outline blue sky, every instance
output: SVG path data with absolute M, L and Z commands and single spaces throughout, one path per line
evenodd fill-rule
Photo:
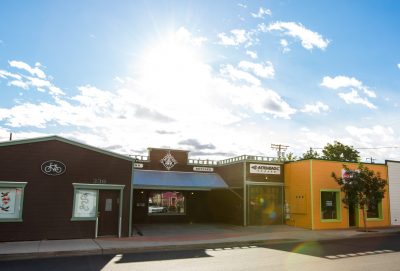
M 400 53 L 399 49 L 400 5 L 397 1 L 287 1 L 108 1 L 6 1 L 0 10 L 0 140 L 7 140 L 10 132 L 18 139 L 55 134 L 125 154 L 145 153 L 147 147 L 167 147 L 191 150 L 192 156 L 203 158 L 217 158 L 245 154 L 276 156 L 270 144 L 282 144 L 290 146 L 288 151 L 301 156 L 309 147 L 318 148 L 337 140 L 360 149 L 362 158 L 373 157 L 379 161 L 400 159 L 399 148 L 378 148 L 383 147 L 399 147 L 400 132 L 399 125 Z

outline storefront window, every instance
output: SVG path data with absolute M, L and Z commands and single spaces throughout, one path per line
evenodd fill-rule
M 148 215 L 185 215 L 185 199 L 184 195 L 180 192 L 172 191 L 155 191 L 149 193 L 148 204 Z
M 381 217 L 381 204 L 379 203 L 375 203 L 377 204 L 368 204 L 367 213 L 367 218 L 371 218 L 380 219 Z
M 97 190 L 81 189 L 76 189 L 75 192 L 74 205 L 73 218 L 80 219 L 92 219 L 96 218 L 97 206 L 97 202 L 98 192 Z
M 339 192 L 337 191 L 321 191 L 321 218 L 324 220 L 338 220 L 339 218 Z
M 18 222 L 22 221 L 23 197 L 24 192 L 24 188 L 27 182 L 0 182 L 0 222 Z

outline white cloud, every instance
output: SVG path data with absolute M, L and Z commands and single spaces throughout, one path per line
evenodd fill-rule
M 397 67 L 400 69 L 400 63 L 396 65 L 398 66 Z
M 194 37 L 191 32 L 189 32 L 186 28 L 182 27 L 180 27 L 175 33 L 175 37 L 180 41 L 184 43 L 189 43 L 195 46 L 202 46 L 207 40 L 207 38 L 205 37 Z
M 359 96 L 358 92 L 354 89 L 352 89 L 351 92 L 345 93 L 340 93 L 338 94 L 340 98 L 341 98 L 348 104 L 360 104 L 366 106 L 371 109 L 376 109 L 377 107 L 373 104 L 366 98 L 363 98 Z
M 352 142 L 353 145 L 368 149 L 359 149 L 361 157 L 372 157 L 379 160 L 383 161 L 384 159 L 393 160 L 399 160 L 400 158 L 399 153 L 397 148 L 376 148 L 378 147 L 382 147 L 399 146 L 399 135 L 397 135 L 394 129 L 390 126 L 376 125 L 368 127 L 362 127 L 350 125 L 345 127 L 346 132 L 351 136 Z
M 313 104 L 306 104 L 303 109 L 299 110 L 302 112 L 307 113 L 318 113 L 325 112 L 329 110 L 329 106 L 319 101 Z
M 276 91 L 262 87 L 259 79 L 250 72 L 246 72 L 237 66 L 227 64 L 221 66 L 221 70 L 214 70 L 199 57 L 202 48 L 184 38 L 170 38 L 147 47 L 147 51 L 141 52 L 142 58 L 137 61 L 135 69 L 135 79 L 121 76 L 118 84 L 112 89 L 103 89 L 90 85 L 77 86 L 77 94 L 54 95 L 50 94 L 50 88 L 55 86 L 52 81 L 25 75 L 20 78 L 31 87 L 42 88 L 47 91 L 40 96 L 47 95 L 52 98 L 42 102 L 26 100 L 20 96 L 18 104 L 0 108 L 0 126 L 11 127 L 15 130 L 47 131 L 49 126 L 54 131 L 66 131 L 58 134 L 82 141 L 95 146 L 110 148 L 121 153 L 131 153 L 144 152 L 148 146 L 161 146 L 180 147 L 178 142 L 188 139 L 194 139 L 199 142 L 212 143 L 215 147 L 215 154 L 206 157 L 222 156 L 226 153 L 261 153 L 259 143 L 265 136 L 265 125 L 254 125 L 255 120 L 271 121 L 275 118 L 288 119 L 297 112 Z M 248 129 L 258 129 L 254 134 L 249 135 Z M 16 78 L 6 76 L 10 82 Z M 160 131 L 173 131 L 173 133 L 160 133 Z M 269 65 L 263 63 L 262 68 Z
M 244 43 L 249 41 L 251 39 L 250 35 L 251 34 L 245 31 L 247 30 L 239 29 L 234 29 L 230 31 L 231 35 L 229 36 L 224 33 L 219 33 L 218 36 L 220 40 L 219 43 L 220 44 L 227 46 L 236 46 Z
M 255 112 L 260 114 L 263 113 L 271 114 L 273 117 L 278 118 L 290 119 L 290 116 L 297 112 L 292 107 L 281 98 L 279 94 L 271 90 L 267 90 L 260 87 L 255 86 L 253 87 L 244 87 L 243 90 L 245 91 L 237 92 L 233 100 L 234 104 L 242 105 L 246 106 L 250 108 Z
M 19 80 L 23 79 L 22 78 L 19 74 L 15 74 L 4 70 L 0 70 L 0 77 L 4 79 L 8 79 L 6 78 L 9 77 Z
M 265 64 L 255 63 L 247 61 L 240 61 L 238 65 L 238 67 L 246 71 L 250 71 L 254 73 L 256 75 L 263 78 L 274 78 L 275 72 L 274 68 L 271 62 L 267 61 Z
M 260 25 L 260 29 L 266 31 L 264 30 L 273 31 L 281 31 L 285 35 L 300 39 L 303 47 L 310 50 L 316 47 L 323 50 L 327 47 L 330 41 L 324 38 L 318 33 L 305 28 L 302 24 L 293 22 L 281 22 L 277 21 L 279 22 L 272 23 L 267 27 Z
M 240 7 L 245 8 L 247 8 L 247 5 L 240 3 L 236 4 Z
M 360 89 L 362 86 L 362 82 L 353 77 L 341 76 L 337 76 L 333 78 L 329 76 L 324 76 L 321 85 L 322 86 L 332 89 L 335 89 L 351 87 Z
M 342 88 L 348 88 L 362 90 L 366 96 L 367 95 L 370 98 L 376 98 L 377 96 L 375 92 L 371 90 L 360 81 L 353 77 L 341 76 L 332 77 L 328 76 L 324 76 L 322 81 L 320 85 L 324 87 L 336 90 Z
M 290 50 L 288 41 L 285 39 L 281 39 L 280 42 L 280 44 L 282 48 L 282 52 L 285 53 L 289 52 Z
M 29 75 L 19 74 L 9 72 L 4 70 L 0 70 L 0 78 L 7 79 L 11 80 L 6 85 L 17 87 L 26 90 L 32 87 L 36 89 L 37 91 L 42 92 L 48 91 L 52 96 L 61 95 L 66 95 L 60 88 L 56 86 L 48 79 L 46 75 L 40 68 L 44 66 L 37 62 L 35 64 L 35 68 L 33 68 L 28 64 L 21 61 L 14 61 L 9 61 L 9 64 L 12 68 L 16 68 L 25 71 L 29 72 Z
M 345 126 L 345 130 L 356 139 L 355 141 L 365 146 L 369 145 L 375 146 L 376 139 L 378 139 L 383 143 L 387 143 L 391 145 L 397 145 L 397 142 L 394 131 L 390 126 L 385 127 L 381 125 L 376 125 L 369 128 L 352 126 L 353 125 Z
M 251 13 L 251 15 L 255 18 L 264 18 L 265 15 L 267 15 L 271 16 L 272 14 L 271 10 L 269 9 L 265 9 L 267 8 L 260 7 L 257 13 Z
M 247 56 L 248 55 L 253 59 L 257 59 L 258 57 L 257 52 L 248 50 L 246 52 Z
M 21 88 L 25 90 L 29 89 L 29 85 L 26 83 L 22 81 L 17 80 L 13 80 L 7 83 L 9 84 L 6 85 L 10 86 L 13 86 Z
M 40 62 L 38 66 L 36 66 L 33 68 L 28 64 L 24 62 L 20 61 L 18 61 L 12 60 L 14 61 L 9 61 L 9 65 L 12 67 L 24 70 L 30 73 L 31 75 L 36 76 L 42 79 L 46 78 L 46 76 L 44 72 L 39 68 L 40 64 Z
M 229 78 L 234 81 L 245 81 L 250 84 L 258 86 L 261 85 L 261 81 L 249 73 L 238 69 L 233 66 L 229 64 L 226 65 L 223 65 L 220 70 L 221 75 L 222 75 Z

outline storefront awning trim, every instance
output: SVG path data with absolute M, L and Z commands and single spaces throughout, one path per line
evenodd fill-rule
M 218 174 L 214 173 L 181 172 L 173 171 L 144 170 L 137 170 L 133 170 L 132 183 L 134 189 L 152 189 L 167 190 L 171 189 L 178 190 L 192 190 L 207 191 L 217 189 L 228 189 L 228 186 L 222 178 Z

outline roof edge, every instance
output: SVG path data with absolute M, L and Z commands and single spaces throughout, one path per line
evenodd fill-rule
M 32 138 L 27 139 L 13 140 L 0 142 L 0 147 L 18 145 L 25 144 L 42 142 L 54 140 L 58 141 L 79 147 L 100 153 L 133 162 L 134 159 L 128 156 L 127 156 L 117 153 L 93 146 L 73 140 L 62 137 L 55 135 L 51 135 L 51 136 Z

